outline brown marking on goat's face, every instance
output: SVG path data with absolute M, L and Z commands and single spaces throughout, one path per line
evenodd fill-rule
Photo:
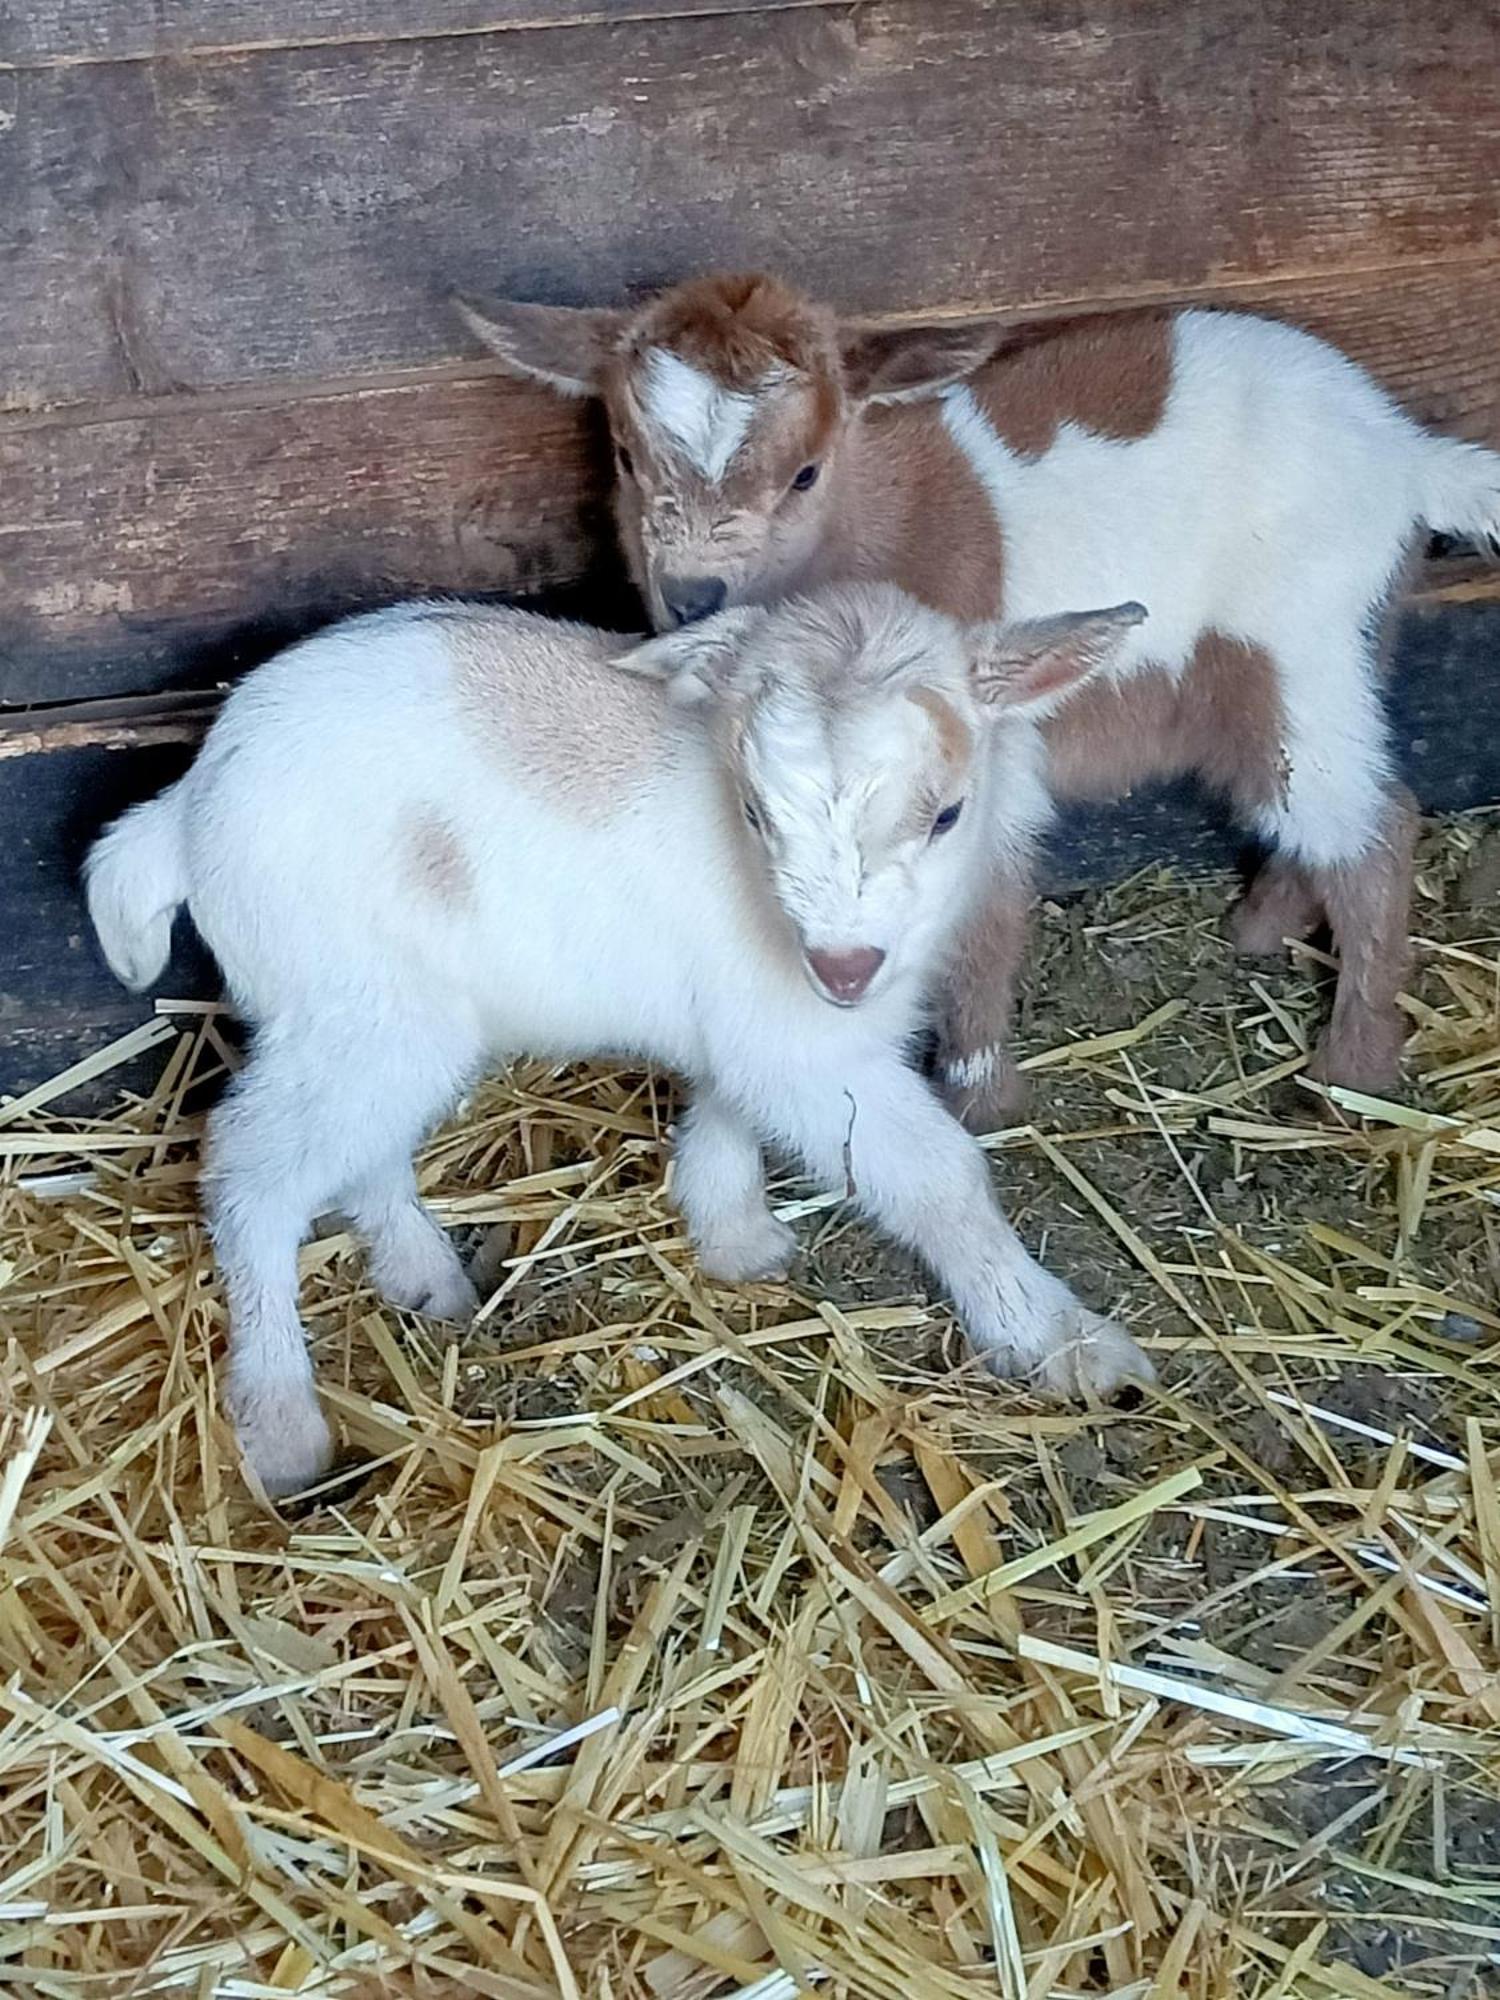
M 619 538 L 655 625 L 670 623 L 661 587 L 664 579 L 720 577 L 732 603 L 774 598 L 792 585 L 824 533 L 831 487 L 828 463 L 844 417 L 834 316 L 766 277 L 713 277 L 679 286 L 648 304 L 629 326 L 600 381 L 617 458 L 615 505 Z M 650 370 L 656 353 L 671 355 L 730 393 L 757 397 L 754 419 L 720 477 L 711 479 L 695 468 L 650 419 Z M 817 468 L 817 482 L 802 492 L 792 482 L 809 465 Z
M 730 602 L 764 602 L 838 581 L 880 577 L 897 583 L 924 602 L 969 622 L 998 616 L 1002 605 L 1002 547 L 995 511 L 967 458 L 946 430 L 932 401 L 853 407 L 845 391 L 834 313 L 769 278 L 714 277 L 679 286 L 648 304 L 626 329 L 601 381 L 617 460 L 615 519 L 628 566 L 658 628 L 671 622 L 662 590 L 663 579 L 720 577 Z M 717 482 L 705 479 L 653 428 L 648 416 L 650 356 L 666 351 L 735 394 L 762 394 L 741 445 Z M 792 483 L 806 467 L 817 467 L 816 483 L 801 492 Z
M 1052 787 L 1061 798 L 1116 799 L 1138 785 L 1195 771 L 1245 813 L 1274 802 L 1283 795 L 1287 779 L 1284 719 L 1274 664 L 1265 650 L 1211 631 L 1203 634 L 1181 676 L 1150 666 L 1120 679 L 1093 679 L 1044 722 Z
M 1009 448 L 1024 458 L 1040 457 L 1051 447 L 1061 426 L 1068 423 L 1110 440 L 1127 441 L 1144 438 L 1159 425 L 1172 381 L 1172 321 L 1164 312 L 1148 311 L 1098 317 L 1058 328 L 1055 324 L 1025 328 L 971 377 L 969 385 L 981 409 Z
M 949 772 L 959 774 L 966 770 L 973 751 L 973 733 L 968 724 L 944 695 L 929 687 L 918 685 L 905 690 L 907 698 L 923 710 L 933 722 L 944 767 Z
M 449 644 L 455 658 L 457 691 L 480 748 L 502 760 L 507 770 L 550 802 L 584 820 L 601 821 L 645 785 L 657 764 L 666 717 L 661 688 L 619 671 L 611 662 L 630 642 L 588 628 L 538 620 L 519 645 L 511 628 L 488 629 L 467 611 L 449 627 Z
M 451 911 L 461 910 L 472 902 L 474 893 L 473 872 L 468 858 L 452 829 L 438 816 L 425 813 L 411 817 L 402 830 L 407 876 L 416 888 Z

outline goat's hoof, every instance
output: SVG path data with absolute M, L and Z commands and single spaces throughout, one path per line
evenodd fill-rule
M 431 1258 L 423 1268 L 396 1272 L 384 1269 L 376 1273 L 377 1285 L 382 1297 L 391 1305 L 435 1320 L 462 1323 L 472 1320 L 480 1304 L 479 1294 L 456 1255 L 450 1251 L 447 1258 Z
M 334 1460 L 334 1442 L 310 1379 L 232 1386 L 228 1398 L 229 1412 L 243 1457 L 267 1494 L 274 1498 L 301 1492 L 319 1482 Z
M 1076 1401 L 1099 1402 L 1110 1400 L 1132 1386 L 1149 1388 L 1158 1378 L 1151 1361 L 1120 1324 L 1078 1305 L 1068 1314 L 1068 1324 L 1059 1329 L 1057 1344 L 1038 1369 L 1035 1380 L 1050 1393 Z
M 1288 941 L 1310 938 L 1327 921 L 1323 905 L 1311 884 L 1270 864 L 1258 875 L 1230 915 L 1228 927 L 1232 947 L 1238 955 L 1248 958 L 1278 958 L 1286 950 Z
M 707 1277 L 720 1282 L 737 1283 L 783 1280 L 798 1249 L 794 1232 L 766 1209 L 730 1227 L 722 1227 L 701 1238 L 696 1245 L 699 1266 Z
M 1306 1074 L 1314 1081 L 1371 1096 L 1389 1098 L 1401 1088 L 1401 1062 L 1405 1039 L 1405 1023 L 1394 1010 L 1388 1015 L 1373 1015 L 1351 1027 L 1329 1028 L 1308 1065 Z M 1332 1116 L 1343 1116 L 1331 1103 L 1325 1107 Z
M 467 1275 L 460 1270 L 415 1301 L 410 1309 L 435 1320 L 465 1325 L 473 1319 L 480 1306 L 480 1295 Z

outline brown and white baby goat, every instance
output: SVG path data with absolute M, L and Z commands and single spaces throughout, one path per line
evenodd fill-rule
M 1275 852 L 1235 919 L 1240 948 L 1262 953 L 1329 920 L 1342 959 L 1334 1009 L 1313 1068 L 1325 1080 L 1380 1092 L 1398 1078 L 1414 815 L 1392 769 L 1381 692 L 1381 632 L 1407 553 L 1425 529 L 1493 539 L 1500 528 L 1500 455 L 1422 431 L 1355 364 L 1309 334 L 1259 318 L 1211 311 L 1145 312 L 1046 330 L 997 324 L 864 331 L 765 277 L 714 277 L 681 285 L 633 311 L 579 310 L 512 304 L 464 307 L 470 326 L 515 371 L 606 403 L 616 453 L 618 532 L 657 628 L 841 578 L 884 577 L 958 618 L 1047 616 L 1073 604 L 1143 598 L 1153 615 L 1106 674 L 1058 706 L 1046 725 L 1052 793 L 1062 799 L 1116 797 L 1145 781 L 1198 772 Z M 999 852 L 991 892 L 969 927 L 954 968 L 941 1060 L 952 1100 L 981 1129 L 1013 1109 L 1015 1073 L 1004 1049 L 1031 885 Z
M 112 968 L 136 988 L 160 974 L 176 910 L 186 902 L 255 1037 L 249 1062 L 211 1121 L 206 1186 L 230 1313 L 229 1402 L 245 1454 L 269 1490 L 293 1490 L 318 1476 L 330 1452 L 297 1313 L 297 1245 L 316 1214 L 339 1206 L 369 1241 L 374 1282 L 397 1305 L 462 1318 L 476 1302 L 455 1251 L 417 1200 L 411 1149 L 486 1064 L 507 1056 L 632 1053 L 688 1076 L 695 1096 L 679 1132 L 674 1189 L 705 1269 L 732 1280 L 780 1273 L 795 1246 L 764 1198 L 761 1142 L 780 1143 L 931 1264 L 981 1351 L 1057 1390 L 1107 1390 L 1152 1370 L 1123 1330 L 1092 1313 L 1027 1254 L 995 1202 L 984 1155 L 907 1065 L 906 1051 L 995 841 L 1020 854 L 1046 813 L 1033 699 L 1090 671 L 1144 615 L 1135 605 L 1013 629 L 964 628 L 883 584 L 723 616 L 619 655 L 621 639 L 525 614 L 457 604 L 409 606 L 346 622 L 269 662 L 232 693 L 187 777 L 106 832 L 87 860 L 88 906 Z

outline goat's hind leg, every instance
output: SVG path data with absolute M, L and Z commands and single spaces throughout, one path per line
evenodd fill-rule
M 480 1299 L 450 1239 L 420 1201 L 408 1152 L 396 1157 L 384 1173 L 369 1175 L 341 1194 L 340 1203 L 357 1232 L 368 1244 L 370 1277 L 383 1298 L 392 1305 L 443 1321 L 466 1322 L 476 1312 Z
M 320 1407 L 298 1307 L 297 1251 L 314 1218 L 336 1206 L 345 1190 L 362 1185 L 402 1146 L 411 1147 L 453 1096 L 454 1072 L 438 1060 L 432 1042 L 402 1042 L 383 1063 L 376 1036 L 297 1038 L 268 1032 L 257 1037 L 246 1069 L 211 1119 L 205 1166 L 205 1194 L 215 1248 L 226 1291 L 230 1326 L 226 1402 L 244 1457 L 269 1493 L 300 1491 L 325 1472 L 332 1456 L 332 1438 Z
M 318 1401 L 298 1305 L 297 1248 L 334 1191 L 338 1169 L 320 1155 L 316 1134 L 303 1135 L 297 1068 L 275 1049 L 255 1049 L 248 1066 L 209 1123 L 204 1180 L 205 1201 L 228 1307 L 229 1343 L 225 1403 L 245 1460 L 270 1494 L 298 1492 L 321 1477 L 333 1455 L 332 1438 Z
M 1340 963 L 1332 1015 L 1310 1065 L 1310 1075 L 1326 1082 L 1382 1096 L 1398 1086 L 1405 1029 L 1398 1001 L 1410 961 L 1409 914 L 1417 823 L 1415 801 L 1392 777 L 1374 642 L 1362 628 L 1339 641 L 1332 616 L 1279 650 L 1284 716 L 1285 782 L 1280 795 L 1258 815 L 1259 830 L 1277 843 L 1279 863 L 1301 875 L 1326 911 Z
M 1230 935 L 1236 953 L 1246 957 L 1275 957 L 1280 955 L 1289 940 L 1302 941 L 1314 935 L 1326 921 L 1326 910 L 1313 877 L 1305 865 L 1277 852 L 1265 857 L 1230 918 Z
M 1398 1002 L 1410 965 L 1410 901 L 1418 818 L 1415 802 L 1405 788 L 1395 787 L 1382 801 L 1373 837 L 1362 854 L 1318 869 L 1316 877 L 1327 905 L 1339 966 L 1332 1013 L 1308 1069 L 1313 1078 L 1363 1093 L 1386 1097 L 1399 1087 L 1406 1026 Z

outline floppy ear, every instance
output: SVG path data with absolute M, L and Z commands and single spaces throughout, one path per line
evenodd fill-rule
M 622 310 L 587 309 L 496 301 L 481 302 L 455 293 L 453 305 L 475 336 L 516 374 L 543 382 L 564 395 L 580 397 L 597 394 L 599 373 L 617 341 L 627 316 Z
M 1105 609 L 1062 614 L 1034 620 L 972 628 L 972 673 L 976 696 L 987 705 L 1040 715 L 1061 704 L 1070 692 L 1116 655 L 1127 634 L 1147 618 L 1145 607 L 1133 601 Z
M 853 400 L 882 403 L 916 400 L 967 377 L 992 356 L 1000 342 L 1002 329 L 992 326 L 955 325 L 884 329 L 851 327 L 840 328 L 840 347 L 847 389 Z
M 751 671 L 746 662 L 745 639 L 766 616 L 761 607 L 736 607 L 666 634 L 651 638 L 614 659 L 613 664 L 620 670 L 667 683 L 670 700 L 684 705 L 749 692 Z

